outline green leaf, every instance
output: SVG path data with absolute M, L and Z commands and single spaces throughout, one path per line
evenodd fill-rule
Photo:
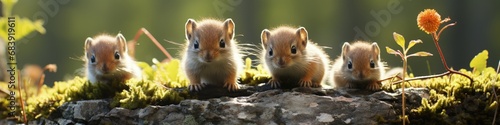
M 386 46 L 386 49 L 387 53 L 392 54 L 399 55 L 399 53 L 398 52 L 394 50 L 389 47 Z
M 424 43 L 419 39 L 417 40 L 412 40 L 410 41 L 407 49 L 405 50 L 407 51 L 411 48 L 416 44 L 419 43 Z
M 18 16 L 15 16 L 15 35 L 16 41 L 23 38 L 33 31 L 37 31 L 42 34 L 44 34 L 46 31 L 44 27 L 43 26 L 43 22 L 42 20 L 32 21 L 27 18 L 22 18 Z M 0 37 L 2 37 L 4 41 L 8 42 L 8 28 L 5 28 L 0 30 Z M 1 17 L 0 20 L 0 26 L 4 26 L 8 27 L 8 17 Z
M 6 17 L 10 16 L 12 13 L 11 14 L 13 6 L 17 3 L 18 0 L 1 0 L 1 2 L 3 5 L 2 10 L 3 8 L 3 16 Z
M 403 48 L 404 50 L 405 48 L 405 40 L 403 36 L 395 32 L 393 34 L 394 39 L 397 43 L 397 44 Z
M 406 57 L 418 56 L 423 57 L 428 56 L 432 56 L 434 55 L 428 52 L 423 51 L 419 51 L 421 52 L 417 52 L 409 55 Z
M 474 74 L 478 74 L 482 72 L 486 67 L 487 66 L 488 52 L 487 50 L 483 50 L 482 52 L 477 55 L 472 59 L 470 63 L 470 67 L 473 68 L 473 72 Z

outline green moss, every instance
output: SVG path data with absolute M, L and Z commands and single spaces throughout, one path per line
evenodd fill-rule
M 494 86 L 497 94 L 500 94 L 499 91 L 500 82 L 499 78 L 500 74 L 497 74 L 493 68 L 488 67 L 479 74 L 475 74 L 470 71 L 467 71 L 463 69 L 459 71 L 470 76 L 474 79 L 474 83 L 472 85 L 467 78 L 459 75 L 452 75 L 451 78 L 447 76 L 423 80 L 417 80 L 404 84 L 407 87 L 422 87 L 430 89 L 430 95 L 428 99 L 423 98 L 421 104 L 418 108 L 411 109 L 409 119 L 410 117 L 410 123 L 419 124 L 431 124 L 429 123 L 437 124 L 441 123 L 446 124 L 491 124 L 495 107 L 498 104 L 492 94 Z M 386 84 L 382 87 L 387 91 L 393 91 L 402 85 L 392 85 Z
M 131 79 L 124 83 L 117 82 L 113 82 L 106 84 L 91 84 L 86 78 L 76 77 L 72 80 L 55 82 L 53 87 L 42 86 L 40 93 L 36 94 L 36 89 L 30 88 L 28 96 L 29 98 L 26 103 L 26 110 L 28 119 L 36 119 L 49 116 L 53 112 L 60 106 L 66 102 L 81 100 L 101 99 L 112 98 L 110 107 L 121 107 L 131 109 L 141 108 L 150 105 L 165 105 L 178 103 L 187 98 L 195 98 L 188 93 L 186 88 L 188 84 L 186 77 L 180 69 L 180 60 L 173 60 L 167 63 L 161 63 L 153 58 L 153 66 L 143 62 L 137 63 L 143 70 L 143 80 Z M 255 68 L 251 67 L 251 60 L 247 58 L 246 67 L 242 74 L 240 83 L 244 84 L 255 85 L 271 78 L 269 75 L 260 65 Z M 1 113 L 0 120 L 8 116 L 8 100 L 2 100 L 0 104 Z

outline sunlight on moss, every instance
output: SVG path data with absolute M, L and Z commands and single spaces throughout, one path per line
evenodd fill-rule
M 476 120 L 480 117 L 464 117 L 467 116 L 480 116 L 491 119 L 493 118 L 491 115 L 494 111 L 497 104 L 496 100 L 492 94 L 492 87 L 495 87 L 497 94 L 500 86 L 499 74 L 491 67 L 487 67 L 481 74 L 474 74 L 470 71 L 463 69 L 459 71 L 474 78 L 474 83 L 470 85 L 468 78 L 458 75 L 451 75 L 451 82 L 448 76 L 423 80 L 415 80 L 405 84 L 406 87 L 421 87 L 430 89 L 430 94 L 429 98 L 422 98 L 421 106 L 415 109 L 411 109 L 410 120 L 415 119 L 427 119 L 425 123 L 450 123 L 447 120 L 450 114 L 455 114 L 455 121 L 451 124 L 460 122 L 464 123 L 468 120 Z M 386 91 L 394 91 L 398 88 L 401 88 L 401 84 L 393 85 L 391 86 L 387 81 L 382 88 Z M 461 115 L 457 115 L 457 113 L 461 113 Z
M 153 65 L 143 62 L 138 62 L 138 64 L 143 70 L 143 80 L 131 79 L 125 83 L 113 82 L 106 84 L 91 84 L 86 78 L 76 77 L 72 80 L 55 82 L 53 87 L 42 86 L 40 93 L 36 94 L 36 87 L 28 87 L 30 90 L 29 98 L 26 102 L 27 119 L 38 119 L 43 117 L 47 117 L 59 107 L 66 102 L 82 100 L 102 99 L 111 98 L 111 107 L 121 107 L 131 109 L 141 108 L 150 105 L 165 105 L 178 103 L 182 100 L 189 98 L 193 98 L 185 88 L 189 83 L 180 68 L 180 62 L 177 58 L 167 63 L 162 63 L 153 58 Z M 248 58 L 246 61 L 246 67 L 241 76 L 241 84 L 257 85 L 270 79 L 270 75 L 265 71 L 261 65 L 254 67 L 251 64 L 252 60 Z M 7 110 L 9 103 L 8 99 L 0 101 L 2 114 L 0 118 L 6 118 L 9 110 Z M 0 86 L 5 89 L 8 86 Z

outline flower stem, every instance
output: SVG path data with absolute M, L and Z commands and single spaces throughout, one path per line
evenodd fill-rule
M 403 125 L 405 125 L 406 121 L 405 108 L 405 83 L 404 85 L 405 81 L 405 76 L 407 69 L 407 59 L 406 54 L 404 54 L 403 63 L 404 63 L 403 66 L 402 85 L 401 83 L 402 93 L 402 116 L 403 120 L 402 118 Z
M 434 33 L 431 35 L 434 41 L 435 45 L 437 49 L 443 64 L 445 68 L 448 72 L 447 71 L 446 75 L 451 74 L 458 74 L 468 78 L 469 79 L 471 84 L 473 83 L 473 79 L 469 76 L 460 72 L 450 69 L 447 64 L 441 49 L 439 44 L 438 42 L 439 36 Z

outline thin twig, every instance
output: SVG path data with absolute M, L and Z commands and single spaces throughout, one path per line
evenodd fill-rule
M 39 81 L 38 86 L 37 95 L 40 94 L 41 90 L 42 87 L 44 82 L 45 76 L 45 74 L 43 73 Z
M 172 60 L 173 59 L 171 55 L 168 53 L 166 49 L 162 47 L 162 45 L 158 42 L 154 36 L 152 36 L 148 30 L 144 28 L 141 28 L 136 34 L 133 41 L 131 42 L 134 42 L 134 46 L 136 42 L 137 44 L 137 41 L 140 36 L 140 35 L 145 34 L 150 38 L 148 39 L 151 39 L 156 46 L 162 51 L 164 55 L 166 55 L 169 60 Z
M 473 84 L 473 79 L 469 76 L 460 72 L 450 69 L 447 64 L 441 49 L 439 44 L 438 42 L 439 36 L 436 36 L 435 32 L 433 35 L 431 35 L 433 38 L 434 42 L 439 54 L 443 64 L 445 68 L 448 72 L 445 73 L 456 74 L 458 74 L 468 78 L 469 79 L 471 84 Z M 451 26 L 453 25 L 448 25 L 443 28 L 446 28 L 447 26 Z
M 21 85 L 21 81 L 18 79 L 18 85 L 19 97 L 21 105 L 21 110 L 22 110 L 21 114 L 22 114 L 24 120 L 24 124 L 27 124 L 27 119 L 24 106 L 24 100 L 22 98 Z M 18 78 L 19 78 L 21 78 L 19 72 L 18 74 Z
M 495 107 L 495 111 L 493 120 L 492 125 L 495 125 L 496 120 L 498 112 L 498 102 L 499 104 L 498 97 L 496 91 L 494 82 L 497 80 L 499 72 L 500 72 L 500 61 L 499 59 L 499 63 L 497 67 L 495 78 L 493 79 L 492 80 L 493 83 L 491 84 L 492 86 L 492 90 L 494 94 L 495 99 L 497 103 L 497 105 Z
M 441 29 L 437 35 L 437 37 L 438 35 L 437 40 L 439 40 L 439 37 L 444 30 L 445 29 L 451 26 L 453 26 L 457 23 L 456 22 L 448 24 Z

